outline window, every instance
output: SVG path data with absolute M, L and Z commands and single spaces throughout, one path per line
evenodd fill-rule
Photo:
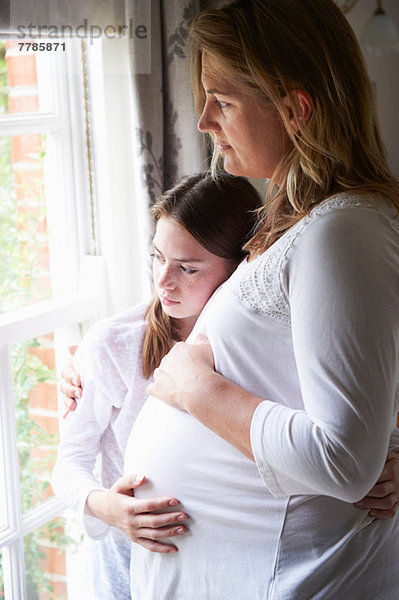
M 98 284 L 102 267 L 101 257 L 96 256 L 96 223 L 88 144 L 87 77 L 83 44 L 78 40 L 67 40 L 68 51 L 46 52 L 20 51 L 17 40 L 0 40 L 0 410 L 0 484 L 6 492 L 0 499 L 0 597 L 6 599 L 67 598 L 66 551 L 74 544 L 60 516 L 62 505 L 53 495 L 48 482 L 56 451 L 59 417 L 55 379 L 56 363 L 60 361 L 60 349 L 66 349 L 68 338 L 85 322 L 100 315 L 102 294 Z

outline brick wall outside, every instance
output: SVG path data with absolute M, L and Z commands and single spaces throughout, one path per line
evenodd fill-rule
M 21 260 L 30 260 L 32 255 L 32 238 L 36 246 L 33 251 L 37 256 L 34 266 L 37 283 L 31 302 L 39 301 L 51 295 L 51 286 L 49 270 L 49 250 L 46 240 L 46 216 L 42 204 L 44 195 L 42 162 L 40 156 L 43 149 L 42 137 L 37 134 L 26 134 L 13 137 L 11 143 L 14 182 L 17 196 L 17 210 L 19 225 Z M 10 113 L 38 112 L 39 102 L 35 53 L 17 52 L 19 42 L 9 39 L 6 43 L 6 59 L 9 88 L 8 106 Z M 58 417 L 56 385 L 54 383 L 40 382 L 29 392 L 29 418 L 39 425 L 49 434 L 58 434 Z M 51 584 L 56 598 L 67 598 L 65 553 L 58 550 L 53 543 L 44 540 L 38 549 L 45 555 L 41 563 L 41 569 Z M 55 363 L 54 348 L 52 334 L 39 339 L 40 345 L 29 349 L 29 352 L 39 358 L 43 364 L 52 369 Z M 40 464 L 40 459 L 48 458 L 49 448 L 31 447 L 32 464 Z M 50 486 L 46 490 L 38 492 L 37 501 L 42 501 L 52 494 Z M 43 471 L 36 473 L 39 480 L 48 480 L 49 475 L 47 466 Z M 39 590 L 39 600 L 46 600 L 52 597 L 46 590 Z M 20 285 L 28 285 L 27 280 Z

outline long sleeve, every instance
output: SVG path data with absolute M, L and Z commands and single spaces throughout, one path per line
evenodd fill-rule
M 293 347 L 304 410 L 295 409 L 267 400 L 259 405 L 252 420 L 251 441 L 256 462 L 266 484 L 274 495 L 299 494 L 304 493 L 328 495 L 350 502 L 361 499 L 377 480 L 385 460 L 391 434 L 396 422 L 399 357 L 399 237 L 397 227 L 379 211 L 362 207 L 349 207 L 324 213 L 310 221 L 295 240 L 287 255 L 281 275 L 281 285 L 290 308 Z
M 96 325 L 88 332 L 78 349 L 74 364 L 82 379 L 83 387 L 83 394 L 76 410 L 69 415 L 63 431 L 56 464 L 52 476 L 52 486 L 55 492 L 66 504 L 74 510 L 80 519 L 86 532 L 93 538 L 100 538 L 107 534 L 109 527 L 99 519 L 85 514 L 85 507 L 88 494 L 94 490 L 108 488 L 117 479 L 123 475 L 123 461 L 126 442 L 132 425 L 145 399 L 145 388 L 146 382 L 142 375 L 141 364 L 141 344 L 145 325 L 142 318 L 143 310 L 142 305 Z M 101 476 L 96 476 L 96 461 L 101 455 Z
M 52 478 L 52 486 L 55 492 L 67 505 L 73 509 L 80 518 L 88 533 L 94 538 L 101 537 L 107 533 L 109 527 L 97 519 L 84 515 L 87 496 L 91 491 L 105 488 L 102 484 L 94 475 L 96 460 L 101 451 L 101 438 L 111 419 L 112 403 L 102 388 L 100 380 L 96 379 L 91 358 L 100 350 L 87 337 L 79 348 L 74 364 L 83 381 L 83 394 L 76 410 L 68 416 L 68 420 L 64 429 Z

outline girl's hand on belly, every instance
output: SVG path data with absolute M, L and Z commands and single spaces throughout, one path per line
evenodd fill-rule
M 375 486 L 369 492 L 367 496 L 360 501 L 355 503 L 356 508 L 365 509 L 369 511 L 369 515 L 375 518 L 383 518 L 381 519 L 393 518 L 396 514 L 399 504 L 399 451 L 390 451 L 387 456 L 387 459 L 382 472 Z
M 193 400 L 195 391 L 209 375 L 214 375 L 214 359 L 212 349 L 206 337 L 200 334 L 196 339 L 194 344 L 178 342 L 162 360 L 159 367 L 154 372 L 154 381 L 147 388 L 147 393 L 160 399 L 174 407 L 189 411 L 188 402 Z
M 134 499 L 134 489 L 139 487 L 145 482 L 145 477 L 132 475 L 123 477 L 117 480 L 109 490 L 94 490 L 88 496 L 86 503 L 86 513 L 96 517 L 100 519 L 109 525 L 119 528 L 128 538 L 153 552 L 165 553 L 178 551 L 176 546 L 158 541 L 167 538 L 186 533 L 186 528 L 182 523 L 188 518 L 186 514 L 181 512 L 169 512 L 171 507 L 177 506 L 179 502 L 176 498 L 170 497 L 147 499 Z M 155 513 L 162 510 L 166 512 Z

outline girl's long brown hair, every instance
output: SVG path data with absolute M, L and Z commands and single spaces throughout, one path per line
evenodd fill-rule
M 340 191 L 361 191 L 382 193 L 399 209 L 399 186 L 388 167 L 386 154 L 379 130 L 374 92 L 358 42 L 348 22 L 333 0 L 237 0 L 217 9 L 204 11 L 195 18 L 191 26 L 193 83 L 197 112 L 202 113 L 205 101 L 201 78 L 202 54 L 206 54 L 208 67 L 220 80 L 238 87 L 262 102 L 272 102 L 280 115 L 291 141 L 270 181 L 265 204 L 259 213 L 261 224 L 247 248 L 256 253 L 263 252 L 292 225 L 328 196 Z M 313 109 L 309 122 L 302 121 L 296 90 L 304 90 L 312 97 Z M 283 101 L 287 96 L 290 101 L 297 128 Z M 218 158 L 218 149 L 215 145 L 213 166 Z
M 262 203 L 259 195 L 251 184 L 244 178 L 221 173 L 215 178 L 204 172 L 185 178 L 173 188 L 160 196 L 151 209 L 152 216 L 156 222 L 162 217 L 172 218 L 183 227 L 203 246 L 210 252 L 238 264 L 246 254 L 243 247 L 253 234 L 257 219 L 256 214 Z M 178 320 L 174 320 L 164 313 L 160 299 L 155 294 L 145 313 L 147 325 L 143 346 L 143 373 L 146 378 L 150 377 L 162 358 L 171 348 L 174 341 L 178 339 Z

